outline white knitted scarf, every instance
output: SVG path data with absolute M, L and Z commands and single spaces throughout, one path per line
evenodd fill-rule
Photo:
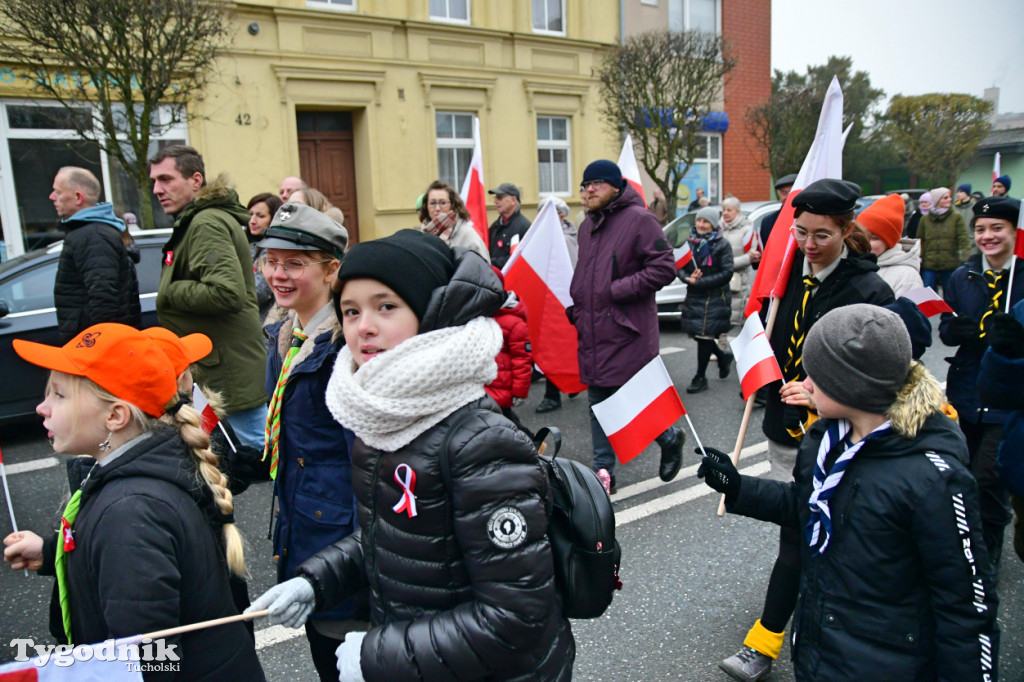
M 496 356 L 502 345 L 502 333 L 498 324 L 491 318 L 479 317 L 462 326 L 439 329 L 414 336 L 356 368 L 351 351 L 347 346 L 340 350 L 326 392 L 326 404 L 337 421 L 354 432 L 362 441 L 371 447 L 390 452 L 399 449 L 464 405 L 485 395 L 483 387 L 493 381 L 497 374 Z

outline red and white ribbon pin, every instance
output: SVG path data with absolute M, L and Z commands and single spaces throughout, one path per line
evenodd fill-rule
M 414 470 L 406 464 L 402 463 L 396 467 L 394 478 L 396 482 L 403 490 L 403 495 L 399 502 L 394 505 L 393 509 L 397 514 L 405 511 L 410 518 L 417 516 L 416 502 L 414 492 L 416 480 L 416 475 Z

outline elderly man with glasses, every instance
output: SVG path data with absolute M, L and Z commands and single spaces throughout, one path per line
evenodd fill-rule
M 574 305 L 567 309 L 568 318 L 577 328 L 580 378 L 588 387 L 588 397 L 591 407 L 609 397 L 659 353 L 659 330 L 655 300 L 656 292 L 675 278 L 675 264 L 672 251 L 655 216 L 645 207 L 643 198 L 624 180 L 618 166 L 609 160 L 597 160 L 585 169 L 581 190 L 587 212 L 578 234 L 578 260 L 570 290 Z M 591 411 L 591 427 L 594 452 L 593 467 L 610 493 L 615 492 L 615 456 L 607 437 Z M 673 480 L 681 466 L 685 432 L 673 425 L 656 439 L 661 448 L 660 476 L 663 481 Z

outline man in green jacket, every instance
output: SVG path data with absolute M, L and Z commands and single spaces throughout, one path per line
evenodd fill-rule
M 252 261 L 244 229 L 250 217 L 224 175 L 207 185 L 203 158 L 192 147 L 176 145 L 163 148 L 149 160 L 153 192 L 166 214 L 175 217 L 172 236 L 163 248 L 162 269 L 155 307 L 161 325 L 180 335 L 203 333 L 213 341 L 213 351 L 194 368 L 196 381 L 219 394 L 227 420 L 243 444 L 263 451 L 266 414 L 266 395 L 264 389 L 266 354 L 259 320 Z

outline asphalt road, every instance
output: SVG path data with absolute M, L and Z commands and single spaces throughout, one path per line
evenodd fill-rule
M 623 549 L 622 572 L 624 587 L 602 619 L 572 622 L 577 644 L 575 678 L 579 680 L 661 680 L 728 681 L 716 662 L 735 652 L 759 612 L 778 541 L 775 527 L 741 517 L 716 517 L 718 497 L 695 477 L 694 436 L 690 432 L 682 473 L 669 485 L 657 479 L 658 455 L 656 445 L 618 471 L 615 501 L 618 537 Z M 44 532 L 53 525 L 67 495 L 66 482 L 38 424 L 23 424 L 0 432 L 19 527 Z M 727 450 L 732 449 L 743 409 L 735 376 L 719 381 L 714 362 L 709 369 L 710 391 L 691 397 L 684 392 L 695 370 L 695 344 L 666 322 L 662 331 L 662 354 L 702 442 Z M 47 631 L 47 614 L 53 580 L 0 569 L 0 662 L 14 658 L 8 643 L 16 637 L 31 637 L 38 643 L 53 643 Z M 1024 600 L 1024 567 L 1014 554 L 1008 537 L 1000 585 L 1001 680 L 1024 680 L 1024 630 L 1020 626 Z M 275 581 L 267 532 L 270 486 L 258 484 L 237 499 L 236 517 L 247 541 L 252 595 L 258 595 Z M 316 680 L 302 632 L 257 623 L 259 654 L 269 680 Z M 591 450 L 585 397 L 564 398 L 562 410 L 539 416 L 533 411 L 543 395 L 544 383 L 535 383 L 528 402 L 518 410 L 525 424 L 533 429 L 550 423 L 560 427 L 565 438 L 562 454 L 589 463 Z M 760 424 L 761 410 L 755 410 L 740 468 L 757 474 L 767 468 Z M 945 379 L 947 350 L 937 342 L 924 358 L 939 380 Z M 770 679 L 793 680 L 786 647 Z M 0 521 L 5 534 L 10 522 L 3 510 Z

